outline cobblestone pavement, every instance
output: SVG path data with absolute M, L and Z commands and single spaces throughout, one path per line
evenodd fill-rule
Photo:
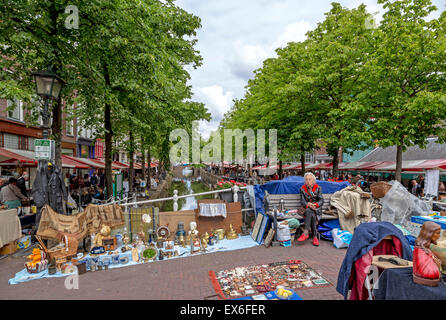
M 301 246 L 267 248 L 263 246 L 227 252 L 214 253 L 162 261 L 92 273 L 90 272 L 80 276 L 78 290 L 66 290 L 64 284 L 65 278 L 39 279 L 15 285 L 9 285 L 7 281 L 23 268 L 25 257 L 10 257 L 0 260 L 0 299 L 139 299 L 181 299 L 201 300 L 208 296 L 215 294 L 208 274 L 210 270 L 216 271 L 238 267 L 282 261 L 289 259 L 301 259 L 320 273 L 328 280 L 332 282 L 334 286 L 319 288 L 298 290 L 298 294 L 305 300 L 325 300 L 342 299 L 341 295 L 335 291 L 338 272 L 345 254 L 346 249 L 336 249 L 331 242 L 321 241 L 320 247 L 314 247 L 309 241 Z

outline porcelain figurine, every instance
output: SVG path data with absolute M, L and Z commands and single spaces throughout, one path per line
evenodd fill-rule
M 199 231 L 198 233 L 197 227 L 197 223 L 194 221 L 193 220 L 190 224 L 190 229 L 188 233 L 188 236 L 193 239 L 194 238 L 198 237 Z
M 423 224 L 419 234 L 415 241 L 415 246 L 413 254 L 413 281 L 418 284 L 429 286 L 438 286 L 441 278 L 440 270 L 441 268 L 441 261 L 434 255 L 430 249 L 431 243 L 436 244 L 441 235 L 441 227 L 439 224 L 429 221 L 428 221 Z
M 137 248 L 133 248 L 132 251 L 132 261 L 137 262 L 139 261 L 139 255 L 138 250 Z

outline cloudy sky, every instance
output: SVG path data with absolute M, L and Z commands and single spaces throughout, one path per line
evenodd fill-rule
M 330 11 L 332 0 L 177 0 L 177 4 L 189 12 L 199 16 L 202 20 L 202 27 L 197 33 L 198 42 L 197 47 L 203 58 L 203 65 L 196 70 L 190 70 L 192 79 L 190 83 L 193 88 L 194 100 L 204 103 L 212 115 L 212 121 L 200 123 L 200 130 L 206 138 L 211 130 L 215 130 L 223 116 L 230 109 L 233 98 L 242 98 L 247 81 L 252 77 L 254 70 L 262 66 L 262 62 L 267 58 L 275 56 L 274 49 L 285 46 L 288 42 L 304 40 L 306 32 L 316 27 L 317 23 L 324 20 L 324 13 Z M 370 13 L 377 13 L 377 20 L 381 18 L 383 10 L 376 0 L 336 0 L 347 8 L 354 8 L 362 3 L 366 4 Z M 432 0 L 439 9 L 444 10 L 444 0 Z

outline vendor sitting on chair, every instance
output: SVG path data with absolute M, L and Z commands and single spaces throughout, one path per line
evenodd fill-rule
M 313 173 L 308 172 L 304 175 L 304 179 L 305 183 L 300 190 L 301 201 L 302 205 L 305 209 L 304 215 L 305 221 L 305 226 L 304 233 L 299 237 L 297 241 L 302 243 L 309 238 L 309 233 L 311 229 L 313 240 L 313 246 L 319 246 L 319 241 L 317 235 L 317 226 L 318 222 L 321 218 L 322 214 L 322 207 L 324 201 L 321 188 L 316 183 L 316 178 Z

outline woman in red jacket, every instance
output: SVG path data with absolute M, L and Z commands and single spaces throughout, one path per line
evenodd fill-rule
M 305 221 L 305 227 L 304 232 L 297 241 L 302 243 L 309 238 L 309 233 L 311 229 L 313 239 L 312 245 L 319 246 L 319 243 L 317 235 L 317 226 L 318 222 L 321 218 L 322 214 L 322 208 L 324 200 L 323 197 L 321 187 L 316 184 L 316 178 L 313 173 L 306 173 L 304 177 L 305 183 L 300 190 L 301 201 L 302 205 L 305 209 L 304 215 Z

